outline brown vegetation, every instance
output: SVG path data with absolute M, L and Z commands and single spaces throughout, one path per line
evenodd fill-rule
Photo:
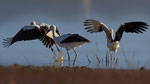
M 0 84 L 150 84 L 150 71 L 148 70 L 143 69 L 141 70 L 126 70 L 108 69 L 93 69 L 86 67 L 49 67 L 45 66 L 41 67 L 27 66 L 20 66 L 16 64 L 16 65 L 8 67 L 0 67 Z

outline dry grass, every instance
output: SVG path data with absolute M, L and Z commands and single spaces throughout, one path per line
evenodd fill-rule
M 149 77 L 150 79 L 150 71 L 148 70 L 127 70 L 105 69 L 93 69 L 86 67 L 50 67 L 44 66 L 42 67 L 26 66 L 23 67 L 16 64 L 16 65 L 8 67 L 0 67 L 0 84 L 149 84 L 150 82 Z

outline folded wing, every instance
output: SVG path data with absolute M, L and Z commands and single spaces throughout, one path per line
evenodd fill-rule
M 61 43 L 65 43 L 78 42 L 88 42 L 86 43 L 91 42 L 89 40 L 77 34 L 73 34 L 63 40 L 62 41 Z

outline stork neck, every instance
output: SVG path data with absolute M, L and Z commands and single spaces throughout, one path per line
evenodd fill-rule
M 54 40 L 58 40 L 56 39 L 60 36 L 58 34 L 57 36 L 55 30 L 52 30 L 52 37 Z
M 110 30 L 110 32 L 113 39 L 113 30 Z

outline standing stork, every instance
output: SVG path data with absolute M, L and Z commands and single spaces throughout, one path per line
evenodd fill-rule
M 111 63 L 112 61 L 112 51 L 116 52 L 115 53 L 114 58 L 114 63 L 115 61 L 115 56 L 117 52 L 118 47 L 119 49 L 119 44 L 123 34 L 123 32 L 130 33 L 137 33 L 137 34 L 145 32 L 148 26 L 148 24 L 144 22 L 139 21 L 129 22 L 122 24 L 120 26 L 116 32 L 114 40 L 113 37 L 113 29 L 109 29 L 105 24 L 99 21 L 91 19 L 89 19 L 84 22 L 84 26 L 88 26 L 84 29 L 88 30 L 86 31 L 92 33 L 98 32 L 102 32 L 103 30 L 106 34 L 107 40 L 107 46 L 109 49 L 111 56 Z
M 25 41 L 39 39 L 41 42 L 42 40 L 43 45 L 52 49 L 50 50 L 52 51 L 56 61 L 57 59 L 58 61 L 58 59 L 55 54 L 55 52 L 52 47 L 53 44 L 55 43 L 56 47 L 61 55 L 61 58 L 59 59 L 63 60 L 63 55 L 60 50 L 59 50 L 54 40 L 49 37 L 49 33 L 50 25 L 44 23 L 40 23 L 38 26 L 35 21 L 32 21 L 30 25 L 27 25 L 22 28 L 14 37 L 10 38 L 8 38 L 4 39 L 3 45 L 8 48 L 8 47 L 16 42 L 21 41 Z M 56 34 L 59 35 L 60 35 L 58 29 L 57 30 Z
M 52 31 L 52 33 L 50 37 L 53 39 L 54 39 L 54 42 L 55 40 L 57 44 L 61 47 L 65 48 L 67 52 L 68 56 L 68 61 L 70 66 L 70 59 L 69 50 L 72 49 L 73 49 L 73 50 L 75 54 L 75 58 L 73 64 L 74 66 L 77 56 L 77 52 L 76 54 L 75 48 L 80 46 L 86 43 L 87 43 L 91 42 L 87 39 L 77 34 L 72 34 L 68 33 L 70 34 L 66 34 L 59 36 L 56 34 L 57 29 L 56 31 L 56 28 L 58 28 L 54 25 L 53 24 L 50 28 L 50 31 Z

